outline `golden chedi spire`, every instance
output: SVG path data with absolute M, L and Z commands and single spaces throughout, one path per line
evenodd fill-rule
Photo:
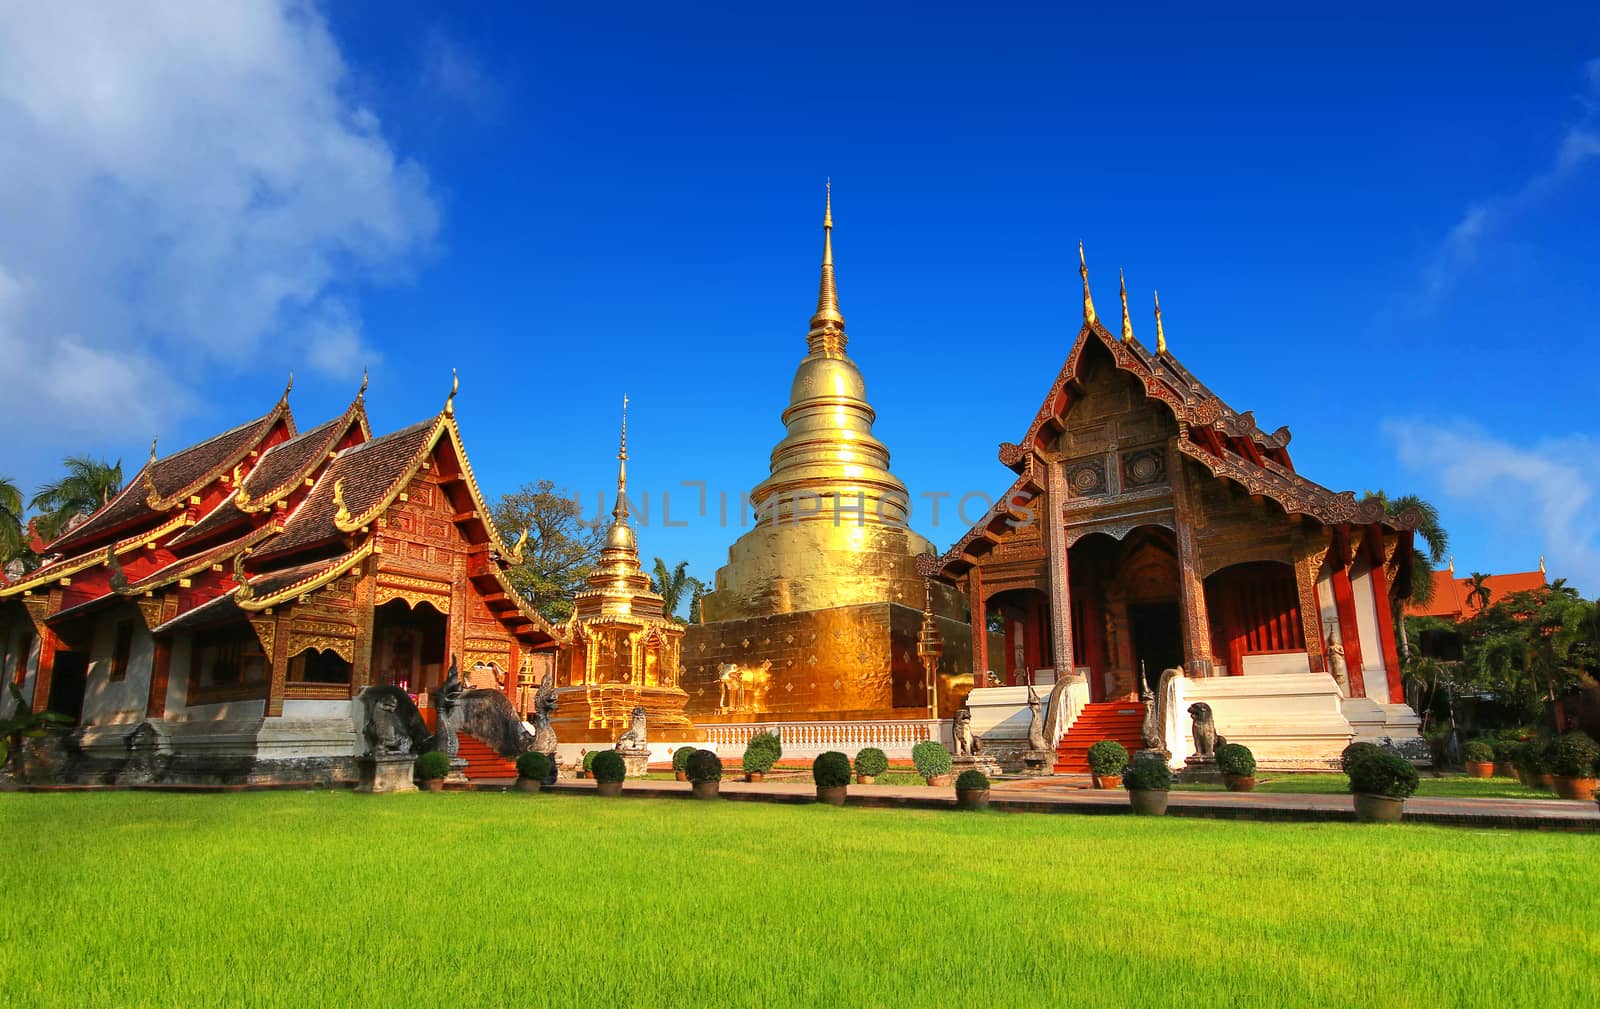
M 1122 315 L 1122 323 L 1121 338 L 1123 342 L 1129 342 L 1133 340 L 1133 331 L 1130 319 L 1124 273 L 1119 267 L 1119 287 Z
M 847 343 L 844 318 L 840 312 L 835 281 L 831 234 L 833 226 L 831 214 L 831 180 L 828 180 L 825 204 L 824 229 L 824 244 L 817 309 L 810 321 L 810 329 L 807 335 L 808 352 L 821 353 L 834 357 L 843 357 Z
M 1090 289 L 1083 243 L 1080 241 L 1079 245 L 1080 259 L 1080 272 L 1083 288 L 1083 316 L 1085 324 L 1092 325 L 1098 321 Z
M 577 594 L 575 612 L 578 617 L 591 617 L 600 613 L 640 613 L 641 609 L 649 615 L 661 616 L 662 598 L 650 592 L 650 578 L 642 572 L 635 533 L 629 519 L 626 480 L 627 445 L 626 438 L 626 415 L 628 398 L 624 395 L 621 434 L 619 445 L 616 500 L 599 562 L 587 580 L 590 590 Z
M 1167 354 L 1167 345 L 1162 320 L 1161 310 L 1159 302 L 1159 293 L 1155 291 L 1154 300 L 1154 310 L 1157 338 L 1157 354 Z

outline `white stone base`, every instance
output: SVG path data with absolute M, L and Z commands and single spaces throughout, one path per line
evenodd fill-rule
M 1276 766 L 1304 768 L 1323 766 L 1336 759 L 1355 735 L 1341 708 L 1342 697 L 1335 681 L 1327 674 L 1283 673 L 1187 679 L 1182 682 L 1181 709 L 1176 712 L 1177 737 L 1167 739 L 1176 767 L 1194 752 L 1192 724 L 1186 708 L 1199 701 L 1211 706 L 1218 734 L 1251 748 L 1259 766 L 1270 769 Z
M 973 689 L 968 695 L 965 703 L 971 714 L 971 729 L 974 735 L 986 740 L 1027 739 L 1032 714 L 1027 705 L 1027 687 L 998 687 Z M 1036 687 L 1043 703 L 1049 692 L 1048 688 L 1043 689 Z

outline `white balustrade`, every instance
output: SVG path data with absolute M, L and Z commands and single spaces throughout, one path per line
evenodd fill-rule
M 754 734 L 769 730 L 779 736 L 785 757 L 812 756 L 830 750 L 838 750 L 852 756 L 863 747 L 881 748 L 891 758 L 909 758 L 913 745 L 924 740 L 933 739 L 948 745 L 949 725 L 945 720 L 825 721 L 708 724 L 698 723 L 696 727 L 707 732 L 707 742 L 724 758 L 740 756 Z

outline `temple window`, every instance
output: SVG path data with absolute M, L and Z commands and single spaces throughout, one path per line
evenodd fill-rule
M 267 661 L 256 635 L 248 626 L 223 628 L 198 635 L 194 646 L 199 657 L 198 668 L 198 684 L 205 687 L 240 686 L 265 682 L 267 677 Z
M 288 681 L 296 683 L 339 684 L 349 685 L 353 667 L 334 651 L 308 648 L 289 660 Z
M 109 679 L 114 682 L 121 681 L 126 678 L 131 655 L 134 628 L 132 620 L 125 620 L 117 623 L 115 642 L 110 668 Z

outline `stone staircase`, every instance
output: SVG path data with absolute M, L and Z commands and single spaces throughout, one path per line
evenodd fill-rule
M 1087 704 L 1082 710 L 1068 731 L 1058 742 L 1054 772 L 1058 774 L 1088 774 L 1090 770 L 1087 759 L 1087 752 L 1091 746 L 1103 739 L 1112 739 L 1122 744 L 1130 754 L 1142 748 L 1141 730 L 1146 711 L 1142 703 L 1135 701 L 1119 701 Z
M 515 779 L 517 775 L 515 763 L 497 753 L 481 740 L 467 733 L 458 733 L 458 756 L 466 760 L 467 764 L 464 772 L 469 781 L 486 780 Z

